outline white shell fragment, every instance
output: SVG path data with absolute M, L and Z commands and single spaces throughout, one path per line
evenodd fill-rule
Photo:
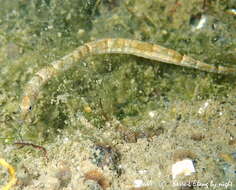
M 201 18 L 198 23 L 195 27 L 193 27 L 192 31 L 193 29 L 193 31 L 202 29 L 205 25 L 207 22 L 207 16 L 206 15 L 202 15 Z
M 194 169 L 193 161 L 189 159 L 184 159 L 184 160 L 176 162 L 176 163 L 172 165 L 172 178 L 174 179 L 179 175 L 183 175 L 188 176 L 195 172 L 195 167 Z
M 208 100 L 199 108 L 198 113 L 199 114 L 201 115 L 205 113 L 211 102 L 211 100 Z

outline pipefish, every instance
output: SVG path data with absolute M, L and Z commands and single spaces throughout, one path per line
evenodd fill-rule
M 40 91 L 40 88 L 48 81 L 59 73 L 65 71 L 73 66 L 73 63 L 85 57 L 90 55 L 107 54 L 128 54 L 153 60 L 176 65 L 187 67 L 209 72 L 221 74 L 232 74 L 236 73 L 236 68 L 233 68 L 221 66 L 216 66 L 207 64 L 198 60 L 196 60 L 186 55 L 182 55 L 176 51 L 166 48 L 162 46 L 150 43 L 135 40 L 119 38 L 107 38 L 100 40 L 89 42 L 77 48 L 72 52 L 58 60 L 53 62 L 47 66 L 38 71 L 27 84 L 23 94 L 23 97 L 20 106 L 22 119 L 24 119 L 28 113 L 32 110 L 32 105 L 36 100 Z

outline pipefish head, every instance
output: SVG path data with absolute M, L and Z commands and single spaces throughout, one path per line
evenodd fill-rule
M 22 101 L 20 105 L 20 115 L 22 120 L 24 121 L 32 110 L 33 106 L 32 108 L 32 101 L 30 97 L 31 96 L 25 95 L 24 95 L 22 99 Z

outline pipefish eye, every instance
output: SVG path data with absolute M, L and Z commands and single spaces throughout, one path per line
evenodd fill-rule
M 28 111 L 32 111 L 33 107 L 31 106 L 29 106 L 28 109 Z

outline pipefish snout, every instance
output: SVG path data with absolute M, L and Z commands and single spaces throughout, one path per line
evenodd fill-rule
M 59 73 L 68 69 L 72 67 L 73 63 L 85 57 L 90 55 L 107 54 L 128 54 L 153 60 L 176 65 L 192 68 L 208 72 L 216 73 L 221 74 L 236 74 L 236 68 L 232 68 L 228 67 L 210 65 L 200 61 L 194 59 L 186 55 L 182 55 L 174 50 L 163 47 L 155 44 L 128 39 L 116 38 L 118 39 L 108 38 L 87 43 L 79 47 L 69 54 L 43 68 L 37 72 L 33 78 L 27 83 L 22 100 L 20 105 L 21 109 L 21 114 L 23 118 L 32 110 L 32 106 L 36 100 L 40 91 L 41 86 L 42 86 L 48 81 Z

